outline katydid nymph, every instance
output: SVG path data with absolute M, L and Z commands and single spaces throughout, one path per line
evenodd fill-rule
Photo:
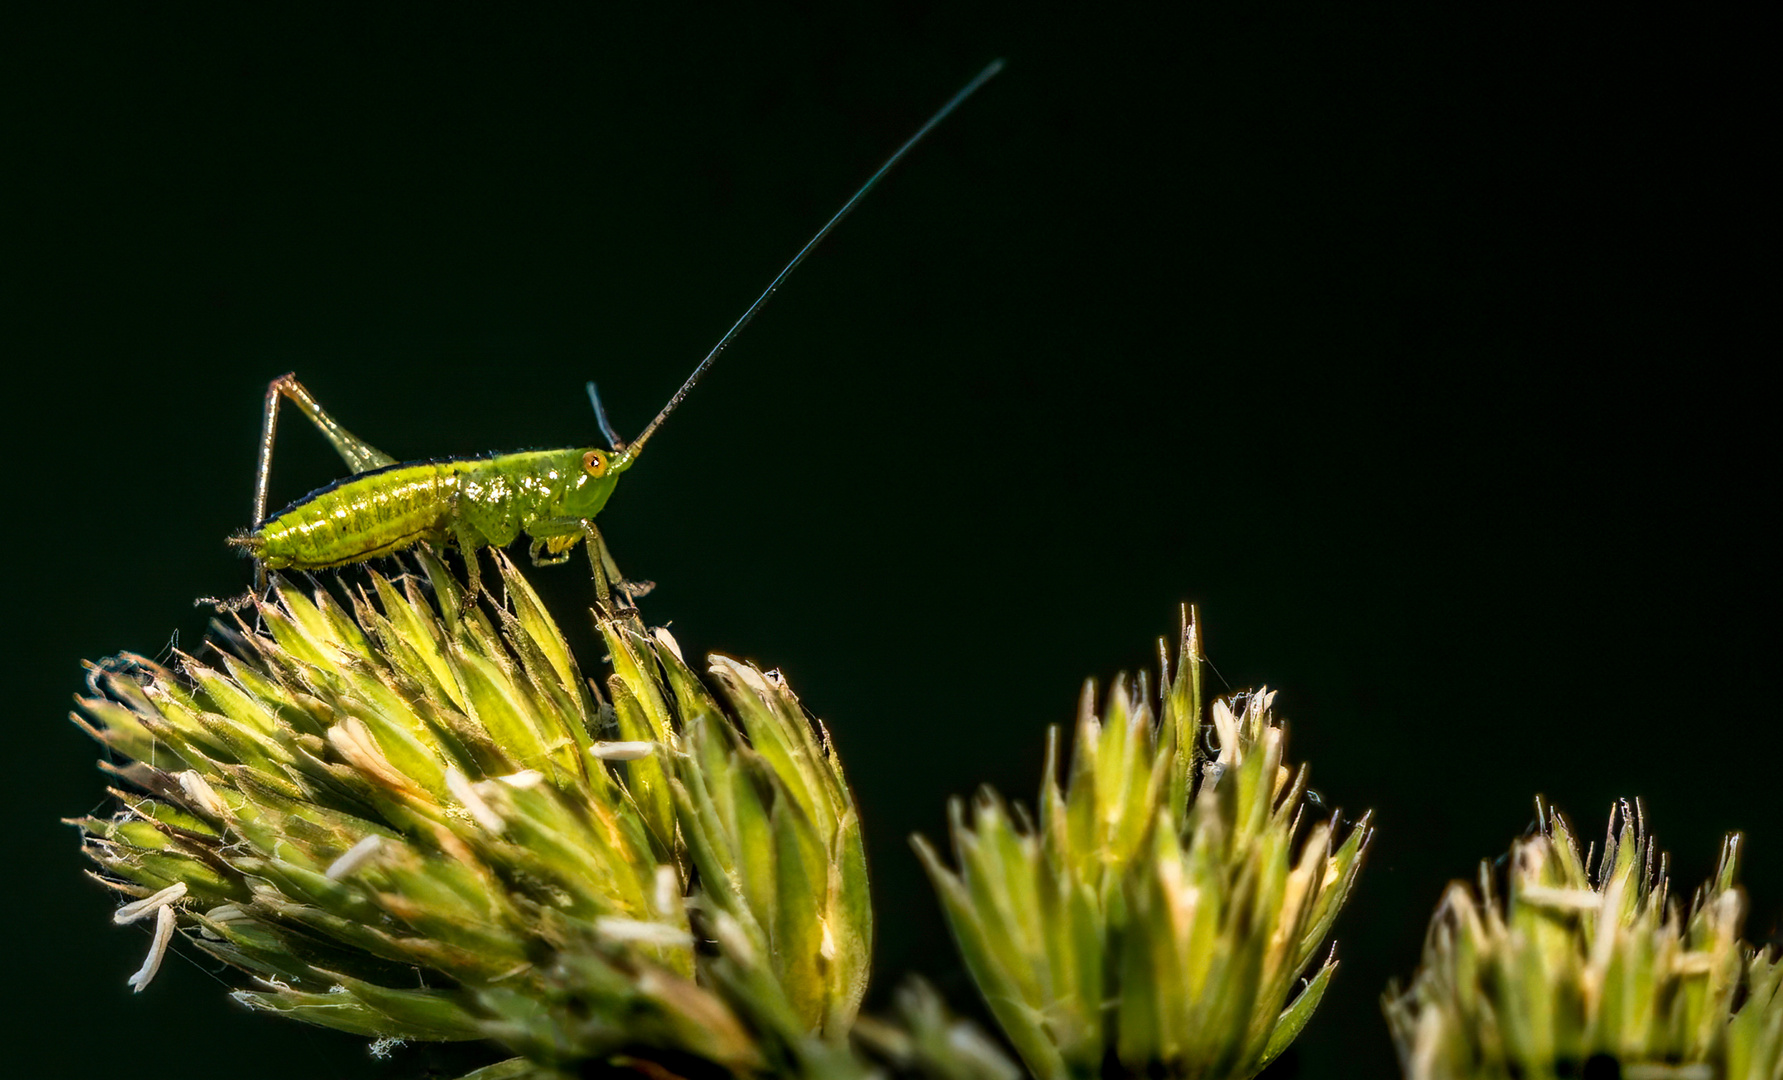
M 247 606 L 265 591 L 267 570 L 332 568 L 391 554 L 424 542 L 457 546 L 466 563 L 470 599 L 478 590 L 478 550 L 486 546 L 504 547 L 525 533 L 535 566 L 564 562 L 578 542 L 587 539 L 598 579 L 616 580 L 593 521 L 651 436 L 798 265 L 910 149 L 1003 66 L 996 60 L 971 80 L 902 144 L 862 185 L 795 256 L 710 351 L 639 436 L 628 443 L 619 438 L 608 421 L 593 382 L 586 384 L 607 447 L 580 447 L 401 463 L 355 436 L 330 417 L 291 373 L 278 377 L 267 389 L 254 497 L 254 530 L 230 540 L 256 560 L 255 591 L 232 601 L 200 600 L 228 610 Z M 273 443 L 282 398 L 295 403 L 324 434 L 353 475 L 312 492 L 269 517 L 265 511 Z

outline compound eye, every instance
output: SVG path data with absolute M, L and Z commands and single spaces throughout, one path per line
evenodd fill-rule
M 608 455 L 598 450 L 589 450 L 582 459 L 582 466 L 585 472 L 592 477 L 602 477 L 608 470 Z

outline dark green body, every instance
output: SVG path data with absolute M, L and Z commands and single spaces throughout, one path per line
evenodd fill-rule
M 484 546 L 507 546 L 523 532 L 558 552 L 571 547 L 582 534 L 582 523 L 598 514 L 616 485 L 620 469 L 605 471 L 605 454 L 601 455 L 603 475 L 593 475 L 583 464 L 596 451 L 580 448 L 513 453 L 474 458 L 402 463 L 359 474 L 314 492 L 264 520 L 246 540 L 251 553 L 271 569 L 317 569 L 342 565 L 400 551 L 424 540 L 454 542 L 467 553 Z

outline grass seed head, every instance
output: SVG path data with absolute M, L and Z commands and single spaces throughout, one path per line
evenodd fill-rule
M 1285 1048 L 1311 1015 L 1336 964 L 1319 949 L 1353 884 L 1368 835 L 1366 819 L 1347 827 L 1305 821 L 1305 774 L 1284 764 L 1285 731 L 1273 717 L 1268 691 L 1216 702 L 1203 725 L 1198 630 L 1186 615 L 1174 665 L 1165 642 L 1156 698 L 1146 677 L 1115 679 L 1098 712 L 1094 685 L 1086 685 L 1076 722 L 1069 773 L 1060 784 L 1058 732 L 1051 733 L 1036 823 L 989 791 L 953 810 L 952 839 L 958 870 L 948 868 L 925 839 L 915 839 L 971 973 L 1009 1040 L 1040 1080 L 1097 1075 L 1107 1064 L 1127 1072 L 1189 1077 L 1249 1077 Z
M 156 916 L 157 950 L 132 983 L 145 986 L 167 938 L 210 953 L 251 977 L 235 998 L 255 1009 L 385 1040 L 496 1039 L 547 1071 L 620 1052 L 694 1055 L 743 1074 L 837 1053 L 866 985 L 872 925 L 858 815 L 835 753 L 778 675 L 714 657 L 711 690 L 665 633 L 649 634 L 633 614 L 596 613 L 613 665 L 604 685 L 588 680 L 527 581 L 497 552 L 504 599 L 464 607 L 461 587 L 433 556 L 421 554 L 426 577 L 366 575 L 367 585 L 341 595 L 279 583 L 273 600 L 217 632 L 214 661 L 179 655 L 167 666 L 130 656 L 94 668 L 75 722 L 109 749 L 122 807 L 111 819 L 78 819 L 100 880 L 133 900 L 120 917 Z
M 1735 883 L 1740 837 L 1727 837 L 1716 875 L 1685 903 L 1670 895 L 1666 861 L 1646 831 L 1639 804 L 1613 807 L 1604 846 L 1582 849 L 1568 819 L 1537 801 L 1539 831 L 1515 842 L 1500 864 L 1482 864 L 1477 884 L 1451 883 L 1431 921 L 1421 965 L 1407 988 L 1390 987 L 1383 1003 L 1405 1074 L 1410 1080 L 1540 1080 L 1587 1073 L 1592 1062 L 1614 1063 L 1620 1075 L 1683 1080 L 1694 1077 L 1752 1080 L 1783 1076 L 1783 1001 L 1776 992 L 1783 977 L 1770 950 L 1755 950 L 1740 940 L 1745 898 Z

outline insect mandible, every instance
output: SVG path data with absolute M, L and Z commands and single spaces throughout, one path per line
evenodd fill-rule
M 353 435 L 329 415 L 291 373 L 273 380 L 267 389 L 254 496 L 254 529 L 229 541 L 256 560 L 255 590 L 234 600 L 200 599 L 227 611 L 251 605 L 266 589 L 268 569 L 314 570 L 341 566 L 399 552 L 424 541 L 457 546 L 467 566 L 467 601 L 479 591 L 478 550 L 485 546 L 504 547 L 526 534 L 535 566 L 566 562 L 577 542 L 588 540 L 591 560 L 615 583 L 618 577 L 592 522 L 652 435 L 797 266 L 907 152 L 1003 66 L 998 59 L 974 77 L 915 132 L 862 185 L 795 256 L 710 351 L 638 437 L 628 443 L 619 438 L 607 418 L 593 382 L 586 384 L 607 448 L 585 447 L 400 462 Z M 288 398 L 321 430 L 353 475 L 314 491 L 268 517 L 266 510 L 268 482 L 279 407 Z

